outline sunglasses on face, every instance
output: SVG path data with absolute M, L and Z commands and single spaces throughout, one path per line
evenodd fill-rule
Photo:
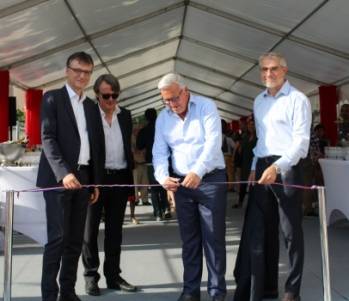
M 109 100 L 111 97 L 114 101 L 115 100 L 118 98 L 119 94 L 117 93 L 113 93 L 111 94 L 100 94 L 103 99 L 105 100 Z

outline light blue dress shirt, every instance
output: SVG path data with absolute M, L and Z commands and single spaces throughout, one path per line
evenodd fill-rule
M 257 96 L 254 103 L 254 112 L 256 132 L 258 139 L 257 143 L 253 151 L 255 156 L 253 161 L 251 170 L 255 170 L 257 159 L 263 157 L 275 155 L 282 157 L 275 162 L 280 168 L 282 173 L 284 173 L 299 162 L 300 159 L 306 157 L 308 152 L 310 137 L 311 117 L 312 115 L 310 103 L 306 96 L 295 88 L 286 81 L 282 87 L 275 96 L 271 96 L 266 90 Z
M 156 122 L 155 138 L 153 148 L 153 163 L 155 171 L 155 177 L 160 184 L 163 184 L 165 180 L 169 175 L 169 164 L 168 159 L 171 154 L 172 165 L 174 172 L 179 175 L 184 176 L 190 172 L 193 172 L 201 178 L 206 174 L 216 169 L 225 169 L 225 164 L 221 148 L 222 142 L 221 121 L 215 103 L 211 100 L 201 96 L 190 94 L 190 98 L 188 104 L 188 111 L 184 119 L 182 119 L 168 108 L 163 109 L 159 115 Z

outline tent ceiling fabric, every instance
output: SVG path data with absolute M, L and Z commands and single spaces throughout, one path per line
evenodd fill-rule
M 156 86 L 159 79 L 166 73 L 175 71 L 183 75 L 192 91 L 214 98 L 222 118 L 235 119 L 251 113 L 254 98 L 263 88 L 259 82 L 258 58 L 261 53 L 274 50 L 285 54 L 289 64 L 289 77 L 293 84 L 308 95 L 313 95 L 321 84 L 347 84 L 349 77 L 349 46 L 345 29 L 348 22 L 349 0 L 270 0 L 266 1 L 254 0 L 101 0 L 1 0 L 0 5 L 0 69 L 10 69 L 11 83 L 19 87 L 49 89 L 62 86 L 65 81 L 64 72 L 67 55 L 83 49 L 92 55 L 96 66 L 88 92 L 93 97 L 92 84 L 99 74 L 111 72 L 119 78 L 122 86 L 121 103 L 132 111 L 133 116 L 141 116 L 148 107 L 159 108 L 163 106 Z

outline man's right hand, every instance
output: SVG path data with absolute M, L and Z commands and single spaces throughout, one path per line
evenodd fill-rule
M 63 178 L 62 182 L 65 189 L 80 189 L 82 187 L 80 183 L 73 173 L 69 173 Z
M 248 186 L 254 186 L 255 182 L 256 174 L 255 175 L 255 170 L 251 170 L 248 180 Z
M 176 192 L 179 186 L 180 186 L 179 179 L 177 178 L 169 177 L 168 176 L 162 185 L 166 190 Z

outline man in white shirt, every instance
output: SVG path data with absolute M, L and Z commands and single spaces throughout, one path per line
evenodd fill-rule
M 216 106 L 212 100 L 190 93 L 182 78 L 176 74 L 167 74 L 160 81 L 158 85 L 166 108 L 162 110 L 156 121 L 155 138 L 153 148 L 153 162 L 156 180 L 166 189 L 175 192 L 175 198 L 177 215 L 182 242 L 182 256 L 184 268 L 184 277 L 183 291 L 178 301 L 199 301 L 202 271 L 203 249 L 205 254 L 208 272 L 208 279 L 207 288 L 212 301 L 224 301 L 226 293 L 225 271 L 226 267 L 225 226 L 226 194 L 227 189 L 225 185 L 218 185 L 211 182 L 226 182 L 225 164 L 221 148 L 222 144 L 221 122 Z M 169 175 L 169 159 L 170 155 L 174 176 Z
M 259 60 L 261 79 L 267 89 L 256 97 L 254 104 L 254 113 L 257 138 L 257 144 L 254 150 L 254 158 L 249 179 L 252 182 L 257 180 L 259 185 L 255 185 L 252 192 L 254 197 L 250 198 L 250 202 L 245 222 L 246 231 L 252 252 L 242 252 L 240 271 L 244 270 L 243 263 L 252 262 L 250 267 L 252 276 L 250 300 L 261 300 L 266 289 L 265 284 L 271 285 L 270 278 L 277 277 L 279 252 L 278 243 L 278 221 L 284 237 L 290 264 L 290 268 L 285 285 L 285 292 L 282 301 L 299 301 L 304 259 L 304 248 L 302 224 L 302 202 L 301 191 L 295 188 L 271 184 L 277 182 L 286 184 L 302 184 L 301 168 L 302 160 L 307 156 L 310 138 L 311 114 L 310 104 L 306 96 L 291 85 L 286 79 L 287 65 L 285 58 L 277 53 L 268 53 L 261 56 Z M 237 288 L 234 300 L 247 300 L 246 297 L 241 297 L 244 284 L 250 275 L 241 273 L 237 279 Z M 276 292 L 266 292 L 277 298 L 277 281 L 273 287 Z
M 106 188 L 101 188 L 100 202 L 90 205 L 88 208 L 82 256 L 85 272 L 84 271 L 86 293 L 90 295 L 99 296 L 101 291 L 98 286 L 98 282 L 100 278 L 98 271 L 99 265 L 98 246 L 97 242 L 102 211 L 104 210 L 105 217 L 104 260 L 103 270 L 108 289 L 122 290 L 130 292 L 134 292 L 138 289 L 129 283 L 121 277 L 120 261 L 122 238 L 122 228 L 128 196 L 132 193 L 134 196 L 134 190 L 130 188 L 120 187 Z M 100 155 L 103 159 L 104 165 L 104 171 L 102 184 L 133 184 L 133 178 L 132 171 L 134 164 L 131 149 L 132 122 L 130 112 L 127 110 L 118 106 L 118 99 L 120 92 L 120 86 L 117 78 L 110 74 L 103 74 L 96 79 L 94 86 L 94 90 L 98 103 L 100 117 L 95 126 L 100 129 L 103 142 L 103 150 Z
M 75 286 L 78 263 L 81 251 L 87 208 L 90 197 L 90 190 L 81 186 L 101 182 L 102 167 L 99 158 L 101 140 L 94 126 L 99 117 L 98 110 L 92 100 L 85 96 L 84 89 L 88 85 L 93 69 L 93 61 L 90 55 L 84 52 L 78 52 L 71 55 L 66 61 L 66 72 L 67 82 L 63 88 L 47 91 L 43 97 L 41 111 L 41 136 L 43 149 L 40 160 L 37 181 L 37 187 L 49 187 L 62 186 L 66 189 L 46 191 L 43 193 L 46 205 L 47 227 L 48 241 L 44 248 L 41 288 L 43 301 L 57 301 L 57 296 L 59 291 L 59 301 L 80 301 L 75 292 Z M 91 200 L 93 203 L 98 199 L 99 189 L 94 189 Z M 59 286 L 56 280 L 59 273 Z

